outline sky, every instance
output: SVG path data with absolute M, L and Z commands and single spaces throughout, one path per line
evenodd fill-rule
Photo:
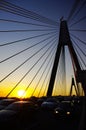
M 25 88 L 29 88 L 27 92 L 23 95 L 26 96 L 31 96 L 32 93 L 39 96 L 44 94 L 45 95 L 47 91 L 48 86 L 51 72 L 51 67 L 49 66 L 53 66 L 54 56 L 55 58 L 56 47 L 58 43 L 59 35 L 60 24 L 60 19 L 63 17 L 64 20 L 67 20 L 70 15 L 71 12 L 75 2 L 75 0 L 6 0 L 6 1 L 16 5 L 27 10 L 31 11 L 32 15 L 34 12 L 42 16 L 57 22 L 57 26 L 53 26 L 48 23 L 48 24 L 39 21 L 39 18 L 38 20 L 34 20 L 30 18 L 25 17 L 20 14 L 13 14 L 12 12 L 8 12 L 7 11 L 7 6 L 4 4 L 0 2 L 0 7 L 6 7 L 2 11 L 2 8 L 0 10 L 0 45 L 10 43 L 12 43 L 8 45 L 4 46 L 0 46 L 0 96 L 7 96 L 11 90 L 15 87 L 14 91 L 8 96 L 19 96 L 18 91 L 21 90 L 25 90 Z M 80 0 L 80 2 L 78 3 L 72 18 L 69 20 L 68 25 L 69 31 L 71 36 L 74 43 L 78 43 L 78 45 L 84 53 L 85 52 L 86 52 L 86 44 L 85 46 L 86 40 L 86 13 L 85 15 L 86 9 L 86 1 L 84 0 Z M 73 70 L 68 49 L 66 47 L 66 66 L 67 88 L 61 86 L 63 86 L 60 80 L 61 80 L 62 76 L 59 76 L 59 74 L 63 73 L 60 66 L 59 70 L 58 75 L 55 82 L 55 86 L 59 86 L 54 88 L 54 90 L 53 94 L 55 94 L 59 95 L 63 93 L 68 94 L 70 89 L 71 82 L 71 78 L 73 74 Z M 8 58 L 25 49 L 29 47 L 35 45 L 33 44 L 37 44 L 37 45 L 11 58 Z M 85 63 L 86 65 L 86 55 L 85 53 L 85 57 L 81 52 L 76 45 L 78 52 L 81 56 Z M 43 54 L 45 56 L 37 63 L 36 63 Z M 16 68 L 26 61 L 26 62 L 26 63 L 21 66 L 18 70 Z M 86 70 L 86 66 L 82 64 L 82 68 Z M 23 23 L 13 22 L 11 21 L 16 21 L 23 22 Z M 32 69 L 30 68 L 35 65 L 34 64 L 35 62 L 36 66 Z M 26 24 L 25 23 L 30 23 L 35 24 L 37 25 Z M 18 31 L 19 30 L 31 30 L 29 31 Z M 35 55 L 33 54 L 38 51 L 40 52 Z M 39 85 L 38 86 L 35 92 L 34 90 L 37 85 Z M 5 32 L 9 30 L 11 30 L 11 32 Z M 39 25 L 46 25 L 44 26 L 37 26 Z M 40 69 L 42 65 L 43 63 L 43 65 L 42 69 Z M 76 39 L 77 36 L 80 40 Z M 80 9 L 80 12 L 78 12 L 78 9 Z M 72 24 L 76 22 L 76 24 L 74 25 Z M 28 39 L 26 40 L 21 41 L 23 40 L 22 39 Z M 13 71 L 15 71 L 11 74 L 9 74 Z M 51 48 L 48 46 L 52 45 Z M 30 60 L 27 61 L 28 57 Z M 36 78 L 34 76 L 37 74 Z M 21 78 L 25 77 L 23 80 Z M 36 38 L 32 38 L 30 37 L 35 37 Z M 13 30 L 17 30 L 17 31 L 13 31 Z M 23 11 L 22 14 L 24 14 Z M 46 54 L 43 53 L 46 52 Z M 12 11 L 13 7 L 11 10 Z M 35 18 L 35 13 L 34 16 Z M 42 35 L 44 36 L 39 36 Z M 82 63 L 81 59 L 80 60 Z M 45 72 L 43 71 L 46 70 Z M 26 76 L 24 75 L 27 74 Z
M 72 0 L 63 0 L 65 1 L 61 0 L 62 1 L 58 0 L 19 0 L 13 1 L 15 0 L 7 0 L 10 2 L 12 1 L 12 3 L 16 3 L 14 4 L 18 5 L 22 7 L 25 7 L 27 9 L 35 12 L 46 17 L 53 19 L 56 21 L 58 21 L 62 16 L 66 16 L 67 17 L 69 13 L 68 14 L 68 9 L 69 11 L 71 7 L 71 3 L 73 6 L 74 0 L 70 1 Z

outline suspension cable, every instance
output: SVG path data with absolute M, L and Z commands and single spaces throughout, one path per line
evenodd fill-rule
M 7 22 L 15 23 L 27 25 L 37 26 L 46 27 L 53 28 L 57 28 L 55 27 L 47 25 L 39 24 L 38 24 L 27 22 L 22 21 L 18 21 L 10 19 L 0 19 L 0 21 Z
M 72 17 L 75 12 L 78 5 L 80 1 L 81 0 L 75 0 L 75 2 L 71 10 L 67 19 L 68 23 L 69 21 Z
M 84 51 L 80 48 L 73 38 L 72 39 L 73 41 L 77 47 L 82 53 L 86 58 L 86 55 Z
M 14 32 L 27 32 L 40 31 L 52 31 L 57 29 L 40 29 L 30 30 L 26 29 L 28 30 L 0 30 L 0 32 L 4 33 L 11 32 L 11 33 Z
M 45 86 L 44 93 L 43 91 L 43 96 L 46 95 L 46 92 L 49 82 L 48 80 Z
M 86 4 L 86 1 L 83 2 L 82 0 L 83 3 L 82 4 L 75 14 L 71 20 L 72 20 L 76 17 Z
M 85 67 L 86 67 L 86 65 L 84 61 L 76 48 L 74 44 L 74 47 L 78 55 Z
M 39 37 L 47 35 L 54 33 L 56 33 L 56 31 L 48 33 L 46 33 L 39 35 L 34 36 L 27 38 L 17 40 L 12 42 L 8 42 L 3 44 L 0 44 L 0 47 L 9 45 L 13 44 L 24 41 L 28 40 Z
M 43 57 L 48 51 L 52 46 L 52 43 L 49 47 L 42 55 L 34 64 L 24 75 L 19 81 L 13 88 L 7 95 L 6 97 L 8 97 L 14 90 L 22 81 L 28 74 L 29 72 L 30 74 L 30 72 L 36 65 Z M 26 90 L 25 89 L 25 91 L 26 91 Z
M 52 51 L 55 47 L 57 44 L 55 44 L 53 48 L 52 48 L 50 52 L 44 61 L 41 66 L 38 70 L 33 78 L 29 84 L 26 88 L 24 93 L 23 96 L 25 93 L 29 88 L 31 84 L 35 78 L 42 67 L 45 63 L 47 59 L 50 55 Z
M 48 46 L 48 44 L 52 42 L 54 39 L 50 41 L 37 51 L 31 56 L 27 59 L 21 64 L 18 66 L 12 71 L 2 79 L 1 78 L 0 83 L 6 79 L 12 74 L 16 71 L 27 62 L 33 57 L 37 54 L 44 48 L 47 46 Z
M 55 23 L 56 25 L 58 24 L 54 21 L 39 15 L 31 11 L 29 11 L 20 7 L 5 1 L 1 1 L 1 5 L 2 9 L 1 7 L 2 11 L 4 7 L 6 12 L 7 9 L 9 12 L 9 7 L 11 11 L 11 13 L 16 13 L 16 14 L 21 16 L 21 15 L 25 16 L 29 16 L 31 18 L 35 20 L 40 20 L 42 22 L 46 22 L 46 23 L 54 25 Z
M 86 42 L 83 41 L 71 33 L 72 36 L 85 45 L 86 45 Z
M 50 66 L 48 70 L 47 73 L 43 82 L 44 83 L 45 80 L 46 80 L 48 74 L 52 64 L 50 64 L 50 61 L 52 61 L 51 59 L 52 59 L 53 55 L 55 53 L 55 51 L 53 52 L 53 54 L 51 53 L 52 54 L 51 57 L 49 58 L 49 60 L 43 72 L 41 75 L 40 78 L 34 89 L 35 88 L 32 94 L 30 95 L 33 96 L 34 92 L 35 92 L 43 76 L 49 65 L 50 64 Z M 43 86 L 43 84 L 42 85 Z M 50 56 L 50 55 L 49 55 Z M 52 62 L 51 62 L 52 63 Z
M 71 29 L 68 31 L 73 31 L 82 32 L 86 32 L 86 30 L 84 29 Z
M 39 42 L 36 43 L 36 44 L 29 46 L 29 47 L 22 50 L 6 58 L 0 61 L 0 63 L 2 63 L 18 55 L 30 49 L 43 42 L 53 37 L 54 36 L 56 35 L 52 35 L 52 36 L 47 37 L 49 38 L 44 39 Z
M 85 16 L 81 18 L 77 21 L 69 26 L 70 27 L 71 27 L 80 22 L 86 19 L 86 16 Z

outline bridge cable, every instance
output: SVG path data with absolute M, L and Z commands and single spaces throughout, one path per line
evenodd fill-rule
M 6 9 L 3 11 L 9 11 L 9 8 L 12 8 L 10 9 L 11 11 L 9 12 L 22 16 L 22 14 L 24 14 L 23 17 L 26 16 L 26 15 L 35 20 L 37 20 L 37 19 L 41 21 L 42 22 L 43 22 L 54 25 L 55 23 L 56 25 L 58 24 L 54 21 L 39 15 L 31 11 L 29 11 L 20 7 L 5 1 L 1 1 L 1 5 L 2 9 L 1 7 L 2 11 L 4 8 Z M 6 6 L 7 7 L 5 7 L 5 6 Z M 18 12 L 18 13 L 17 14 L 17 12 Z M 28 18 L 28 17 L 27 16 L 27 18 Z
M 86 30 L 84 29 L 71 29 L 68 31 L 73 31 L 82 32 L 86 32 Z
M 79 41 L 81 42 L 79 43 L 84 43 L 82 44 L 86 45 L 86 42 L 83 41 L 73 34 L 71 32 L 71 35 Z
M 7 95 L 6 97 L 8 97 L 14 90 L 21 82 L 27 75 L 29 72 L 30 74 L 30 72 L 36 65 L 43 57 L 48 51 L 52 46 L 52 43 L 48 48 L 41 56 L 34 64 L 24 75 L 19 81 L 13 88 Z M 46 45 L 48 45 L 47 43 Z M 41 49 L 43 49 L 42 47 Z M 50 43 L 50 42 L 49 41 L 49 43 Z
M 12 71 L 2 79 L 1 78 L 0 83 L 6 79 L 12 74 L 16 71 L 27 62 L 33 57 L 37 54 L 44 48 L 47 46 L 49 46 L 47 45 L 51 42 L 50 41 L 46 44 L 41 48 L 37 51 L 31 56 L 24 61 L 23 63 L 18 66 Z M 51 41 L 53 41 L 54 37 L 53 39 Z
M 86 1 L 84 1 L 81 5 L 80 3 L 81 6 L 80 7 L 75 14 L 71 20 L 72 20 L 76 17 L 86 4 Z
M 81 60 L 85 67 L 86 67 L 86 65 L 84 61 L 76 48 L 75 45 L 73 45 L 78 55 L 78 56 Z
M 56 43 L 53 48 L 52 48 L 50 52 L 40 67 L 33 78 L 29 84 L 26 88 L 24 93 L 25 95 L 25 93 L 28 89 L 35 78 L 39 72 L 40 70 L 47 60 L 47 59 L 50 55 L 52 51 L 55 47 L 57 43 Z
M 70 27 L 71 27 L 80 22 L 86 19 L 86 16 L 85 16 L 81 18 L 80 19 L 69 26 Z
M 16 13 L 12 11 L 7 10 L 7 7 L 6 9 L 2 9 L 3 11 L 8 12 L 12 14 L 18 15 L 23 17 L 32 19 L 34 18 L 30 18 L 29 16 L 22 15 L 21 13 Z M 42 21 L 37 20 L 39 19 L 33 19 L 40 22 Z M 52 24 L 47 23 L 48 25 L 52 25 Z M 57 27 L 55 26 L 53 24 L 53 28 L 54 27 Z M 41 22 L 43 23 L 45 23 L 45 22 Z
M 30 95 L 33 96 L 46 70 L 47 70 L 48 66 L 49 66 L 49 68 L 46 75 L 45 78 L 47 78 L 49 72 L 52 64 L 50 64 L 50 61 L 51 61 L 51 63 L 52 63 L 52 60 L 51 60 L 53 56 L 53 53 L 48 63 L 46 66 L 42 74 L 41 74 L 40 78 L 34 89 L 35 88 L 32 94 Z M 51 65 L 49 66 L 49 64 Z M 55 53 L 55 52 L 54 52 Z
M 67 19 L 68 23 L 69 22 L 75 12 L 76 9 L 80 1 L 81 0 L 75 0 L 74 4 L 71 10 Z
M 47 35 L 54 33 L 56 33 L 56 31 L 48 33 L 46 33 L 38 35 L 33 36 L 28 38 L 21 39 L 11 42 L 3 43 L 5 44 L 0 44 L 0 47 L 9 45 L 13 44 L 24 41 L 28 40 L 39 37 Z
M 2 63 L 18 55 L 32 48 L 45 41 L 53 37 L 54 36 L 55 36 L 55 34 L 53 35 L 48 37 L 49 38 L 44 39 L 39 42 L 37 42 L 37 43 L 26 48 L 10 56 L 0 61 L 0 63 Z
M 65 82 L 66 78 L 65 80 L 65 59 L 64 50 L 64 46 L 61 50 L 61 52 L 59 62 L 58 69 L 55 82 L 54 88 L 56 89 L 56 86 L 60 87 L 58 88 L 62 88 L 62 87 L 64 83 L 64 91 L 65 89 L 66 83 Z M 61 90 L 61 96 L 63 93 L 62 89 Z M 57 79 L 58 79 L 58 80 L 57 81 Z M 57 84 L 57 83 L 58 83 L 59 84 Z
M 38 96 L 39 97 L 41 91 L 44 85 L 46 79 L 50 70 L 49 70 L 51 66 L 50 64 L 50 66 L 44 79 L 39 91 Z M 48 67 L 49 62 L 50 62 L 52 57 L 55 52 L 56 51 L 54 51 L 50 58 L 50 59 L 47 65 Z M 56 43 L 55 45 L 57 45 Z M 57 41 L 57 40 L 56 39 L 56 41 Z M 56 49 L 56 48 L 55 47 L 55 49 Z M 46 68 L 45 69 L 46 71 Z
M 17 21 L 10 19 L 0 19 L 0 21 L 7 22 L 9 22 L 14 23 L 27 25 L 38 26 L 51 28 L 57 28 L 52 26 L 47 25 L 39 24 L 32 23 L 23 21 Z
M 57 29 L 38 29 L 30 30 L 26 29 L 28 30 L 0 30 L 0 32 L 5 33 L 9 32 L 7 33 L 12 32 L 10 33 L 15 32 L 27 32 L 40 31 L 52 31 Z
M 82 53 L 85 57 L 86 57 L 86 56 L 85 52 L 81 49 L 75 41 L 76 40 L 72 39 L 75 44 L 77 47 Z

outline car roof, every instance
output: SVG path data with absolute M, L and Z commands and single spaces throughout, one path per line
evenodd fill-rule
M 1 99 L 0 101 L 0 105 L 7 105 L 15 101 L 16 100 L 11 98 L 7 98 L 5 99 Z

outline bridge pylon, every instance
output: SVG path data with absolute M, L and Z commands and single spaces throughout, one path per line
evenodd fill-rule
M 75 84 L 74 77 L 72 77 L 71 88 L 70 87 L 70 92 L 69 96 L 72 96 L 73 86 L 75 90 L 77 96 L 79 96 L 79 91 L 76 85 Z
M 73 68 L 76 82 L 78 88 L 78 83 L 81 82 L 83 89 L 85 93 L 86 96 L 86 71 L 82 71 L 79 63 L 78 58 L 75 51 L 73 47 L 72 41 L 71 41 L 69 32 L 67 24 L 67 21 L 62 19 L 60 22 L 60 28 L 59 37 L 59 41 L 57 47 L 55 58 L 52 70 L 49 84 L 47 94 L 47 96 L 52 96 L 53 89 L 55 80 L 56 74 L 58 67 L 60 56 L 62 48 L 66 46 L 68 47 L 70 54 Z

